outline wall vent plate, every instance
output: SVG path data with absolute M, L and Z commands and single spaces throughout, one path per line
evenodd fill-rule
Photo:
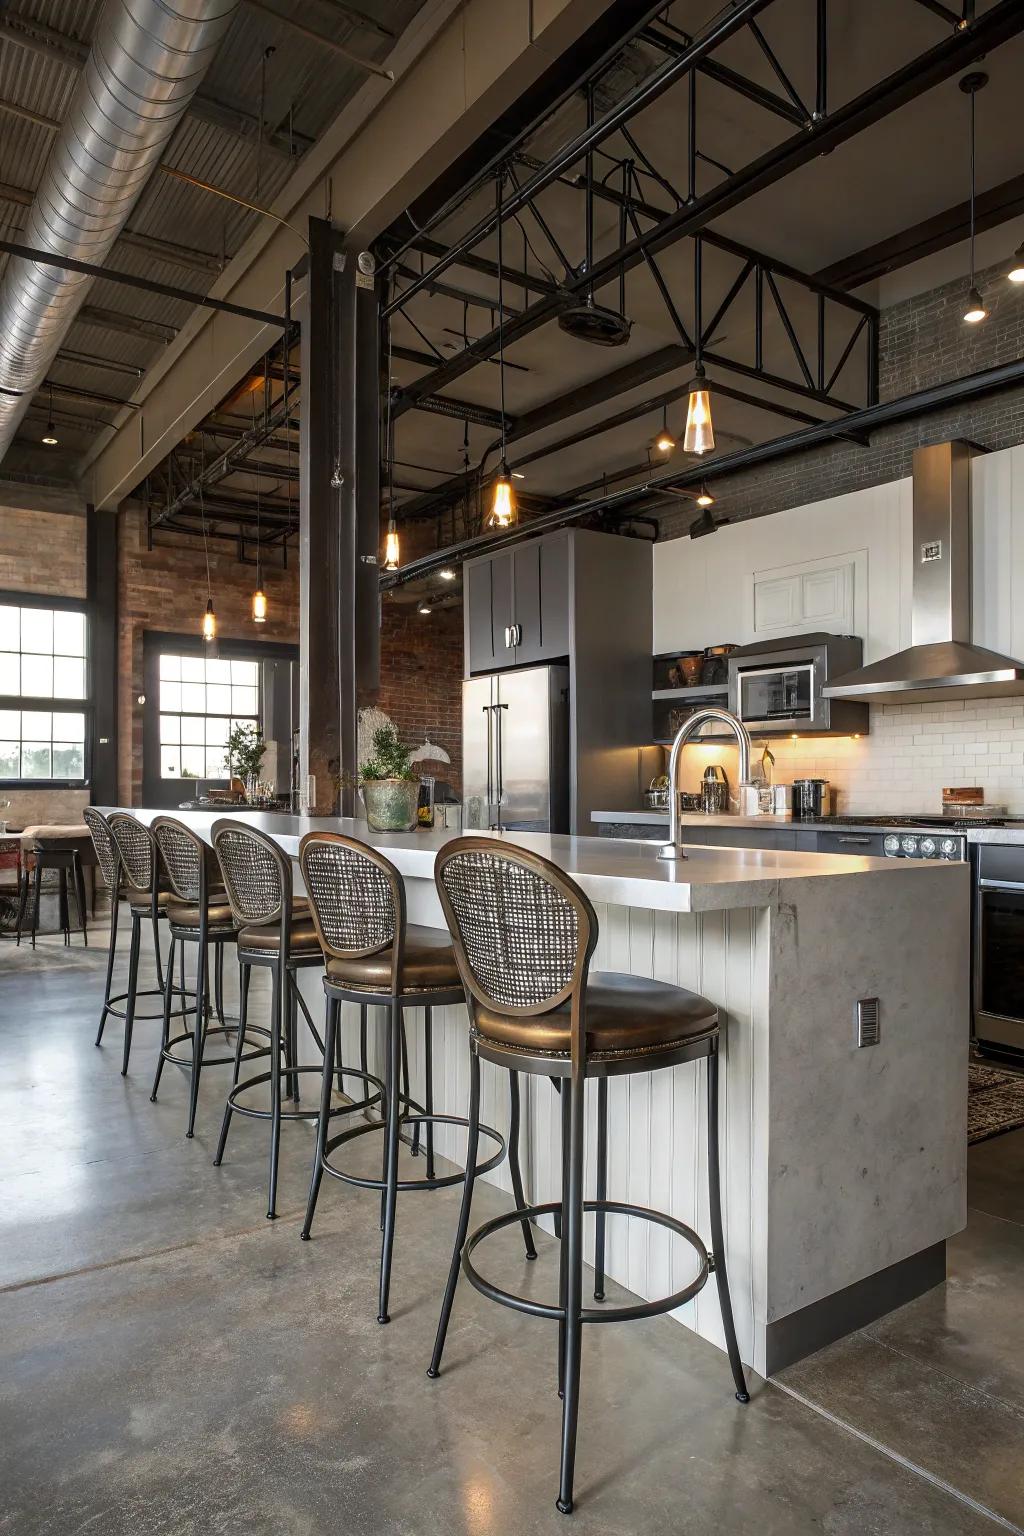
M 880 1037 L 880 1000 L 876 997 L 858 999 L 855 1005 L 855 1022 L 858 1048 L 878 1044 Z

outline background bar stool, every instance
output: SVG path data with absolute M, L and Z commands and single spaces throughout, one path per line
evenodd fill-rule
M 211 1028 L 209 946 L 215 947 L 215 976 L 222 978 L 224 949 L 236 942 L 236 929 L 215 853 L 194 833 L 174 817 L 158 817 L 150 824 L 173 893 L 165 908 L 172 941 L 166 969 L 162 1039 L 151 1096 L 155 1103 L 165 1060 L 190 1069 L 190 1087 L 187 1138 L 193 1137 L 202 1067 L 209 1065 L 231 1064 L 269 1055 L 268 1045 L 245 1052 L 245 1014 L 249 973 L 248 968 L 237 1030 L 241 1043 L 232 1054 L 206 1058 L 206 1044 L 210 1035 L 226 1036 L 236 1032 L 223 1018 L 222 985 L 217 988 L 216 1006 L 220 1024 Z M 197 944 L 195 999 L 196 1028 L 170 1038 L 175 943 L 181 944 L 181 982 L 185 980 L 185 944 Z M 191 1061 L 174 1055 L 174 1047 L 189 1039 L 192 1045 Z M 270 1040 L 269 1030 L 250 1025 L 249 1033 Z
M 381 1128 L 382 1122 L 372 1121 L 345 1130 L 329 1139 L 326 1113 L 320 1117 L 308 1209 L 301 1237 L 308 1240 L 323 1173 L 359 1187 L 382 1190 L 383 1201 L 378 1323 L 387 1324 L 398 1192 L 442 1188 L 463 1182 L 463 1172 L 435 1177 L 433 1163 L 433 1125 L 468 1126 L 466 1118 L 434 1113 L 430 1049 L 433 1006 L 464 1002 L 464 994 L 449 936 L 432 928 L 406 924 L 404 881 L 390 861 L 369 845 L 336 833 L 308 833 L 299 845 L 300 864 L 325 959 L 326 1035 L 322 1106 L 329 1104 L 341 1001 L 354 1002 L 364 1009 L 368 1001 L 387 1006 L 389 1017 L 384 1081 L 344 1068 L 383 1090 L 386 1108 L 383 1178 L 355 1176 L 328 1161 L 329 1155 L 343 1144 Z M 402 1030 L 405 1007 L 424 1007 L 427 1079 L 424 1108 L 410 1100 Z M 419 1126 L 425 1126 L 428 1156 L 426 1178 L 398 1179 L 398 1150 L 402 1124 L 414 1127 L 417 1150 Z M 519 1094 L 516 1073 L 510 1072 L 512 1115 L 509 1143 L 511 1172 L 518 1205 L 524 1202 L 518 1156 Z M 505 1141 L 495 1129 L 478 1125 L 477 1130 L 496 1142 L 499 1150 L 475 1172 L 483 1173 L 497 1166 L 505 1154 Z M 529 1257 L 536 1257 L 528 1221 L 523 1227 Z
M 468 1235 L 474 1177 L 467 1173 L 456 1239 L 429 1375 L 438 1376 L 460 1265 L 474 1287 L 502 1305 L 560 1322 L 559 1380 L 563 1401 L 559 1511 L 572 1511 L 583 1323 L 646 1318 L 674 1309 L 693 1297 L 715 1272 L 729 1359 L 739 1402 L 749 1400 L 736 1338 L 726 1273 L 718 1161 L 718 1014 L 712 1002 L 682 988 L 646 978 L 588 971 L 598 935 L 597 915 L 581 889 L 555 866 L 521 848 L 497 845 L 490 839 L 467 837 L 449 842 L 438 855 L 434 875 L 450 928 L 470 1010 L 471 1081 L 468 1168 L 475 1164 L 479 1123 L 480 1059 L 560 1079 L 564 1133 L 561 1201 L 505 1213 Z M 649 1071 L 707 1057 L 711 1254 L 693 1229 L 662 1213 L 604 1198 L 583 1200 L 585 1079 Z M 690 1243 L 700 1264 L 694 1281 L 671 1296 L 612 1308 L 582 1308 L 583 1213 L 634 1215 L 661 1225 Z M 560 1298 L 553 1306 L 499 1288 L 479 1275 L 471 1259 L 475 1248 L 486 1237 L 518 1220 L 560 1214 Z
M 19 946 L 32 890 L 31 946 L 34 950 L 39 922 L 43 874 L 49 870 L 57 872 L 59 881 L 59 920 L 66 947 L 70 944 L 70 919 L 68 897 L 68 878 L 70 874 L 84 945 L 88 947 L 87 917 L 83 864 L 96 862 L 88 828 L 83 825 L 51 826 L 41 825 L 26 828 L 21 836 L 21 872 L 19 907 L 17 921 L 16 942 Z
M 98 864 L 108 889 L 111 906 L 110 937 L 103 1006 L 95 1043 L 99 1047 L 108 1014 L 126 1020 L 122 1075 L 127 1073 L 133 1024 L 136 1017 L 149 1021 L 163 1018 L 161 1013 L 136 1014 L 136 1002 L 139 997 L 163 997 L 164 983 L 159 941 L 160 895 L 157 877 L 158 864 L 148 831 L 134 818 L 118 812 L 109 819 L 93 807 L 85 807 L 83 816 L 91 834 Z M 125 899 L 131 908 L 132 931 L 128 986 L 125 994 L 111 995 L 120 904 Z M 147 917 L 151 919 L 158 987 L 138 990 L 137 982 L 142 920 Z M 120 846 L 131 841 L 131 859 L 137 875 L 154 883 L 137 886 L 129 876 Z M 119 841 L 112 824 L 117 816 L 134 825 L 142 835 L 142 841 L 123 829 Z
M 300 1073 L 321 1072 L 318 1066 L 299 1067 L 297 1060 L 297 1016 L 300 1007 L 319 1050 L 325 1047 L 299 991 L 295 974 L 298 968 L 324 965 L 321 948 L 306 901 L 293 899 L 291 861 L 269 837 L 228 817 L 213 823 L 213 840 L 237 930 L 241 1004 L 232 1085 L 228 1093 L 214 1166 L 221 1164 L 233 1112 L 271 1121 L 271 1149 L 267 1219 L 275 1218 L 281 1126 L 282 1119 L 317 1119 L 318 1110 L 283 1110 L 281 1077 L 293 1102 L 298 1103 Z M 246 1023 L 250 969 L 254 964 L 269 967 L 272 977 L 270 1040 L 270 1071 L 238 1083 Z M 270 1082 L 271 1109 L 261 1109 L 241 1102 L 241 1096 L 257 1085 Z

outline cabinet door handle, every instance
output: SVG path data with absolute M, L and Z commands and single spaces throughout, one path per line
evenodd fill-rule
M 865 845 L 870 844 L 872 840 L 870 836 L 866 835 L 838 835 L 838 842 L 845 844 L 850 844 Z
M 510 649 L 512 642 L 512 631 L 510 626 L 505 626 L 504 632 L 505 644 L 506 649 Z

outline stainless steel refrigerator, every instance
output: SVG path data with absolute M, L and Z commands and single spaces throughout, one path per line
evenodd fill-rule
M 474 678 L 463 683 L 463 740 L 464 830 L 569 831 L 569 671 L 566 665 L 551 665 Z

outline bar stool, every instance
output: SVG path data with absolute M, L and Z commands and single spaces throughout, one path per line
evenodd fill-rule
M 436 1125 L 468 1126 L 467 1118 L 434 1112 L 431 1045 L 433 1006 L 464 1002 L 463 988 L 449 936 L 437 930 L 407 923 L 404 884 L 394 864 L 371 846 L 340 834 L 310 832 L 303 837 L 299 851 L 300 864 L 325 960 L 326 1032 L 320 1120 L 303 1239 L 309 1238 L 323 1174 L 362 1188 L 382 1191 L 382 1245 L 377 1322 L 387 1324 L 398 1193 L 438 1189 L 462 1183 L 465 1173 L 434 1175 L 433 1130 Z M 330 1100 L 340 1009 L 343 1000 L 365 1007 L 369 1001 L 388 1008 L 389 1022 L 383 1081 L 356 1069 L 343 1068 L 384 1093 L 385 1120 L 362 1123 L 329 1138 L 326 1110 Z M 403 1036 L 403 1011 L 409 1007 L 424 1007 L 426 1086 L 422 1108 L 410 1099 Z M 329 1161 L 330 1154 L 346 1143 L 382 1128 L 385 1132 L 384 1170 L 381 1179 L 356 1175 Z M 424 1126 L 427 1152 L 426 1178 L 398 1178 L 399 1141 L 402 1125 L 414 1127 L 414 1153 L 418 1151 L 420 1125 Z M 519 1087 L 515 1070 L 510 1070 L 511 1126 L 508 1145 L 511 1173 L 517 1205 L 525 1203 L 518 1157 Z M 477 1131 L 497 1143 L 497 1151 L 474 1171 L 484 1173 L 496 1167 L 505 1155 L 506 1142 L 496 1129 L 478 1124 Z M 524 1220 L 523 1229 L 528 1258 L 536 1257 L 530 1225 Z
M 115 813 L 109 819 L 93 807 L 85 807 L 82 814 L 91 834 L 98 865 L 108 890 L 111 906 L 109 947 L 103 1004 L 95 1044 L 100 1046 L 108 1013 L 125 1021 L 122 1075 L 127 1073 L 134 1020 L 161 1020 L 164 983 L 159 936 L 159 922 L 166 905 L 167 892 L 159 890 L 159 879 L 154 877 L 159 868 L 147 829 L 127 813 Z M 128 901 L 132 925 L 128 988 L 125 994 L 111 995 L 121 901 Z M 137 985 L 142 923 L 147 918 L 151 921 L 158 986 L 139 990 Z M 139 997 L 161 997 L 161 1011 L 143 1014 L 135 1012 Z M 122 845 L 130 850 L 131 862 L 140 885 L 129 876 L 127 863 L 122 855 Z M 112 824 L 118 818 L 138 829 L 138 836 L 124 825 L 118 837 Z
M 202 1067 L 234 1064 L 237 1053 L 208 1058 L 205 1051 L 210 1036 L 227 1036 L 236 1032 L 224 1019 L 222 981 L 224 948 L 237 942 L 233 916 L 213 850 L 185 825 L 173 817 L 156 817 L 150 827 L 164 865 L 174 898 L 167 902 L 166 913 L 172 940 L 165 978 L 162 1039 L 150 1101 L 156 1101 L 164 1063 L 169 1061 L 190 1071 L 190 1084 L 187 1138 L 193 1137 Z M 174 968 L 175 944 L 180 945 L 182 988 L 185 980 L 185 944 L 197 945 L 195 997 L 196 1027 L 171 1038 L 170 1029 Z M 212 945 L 215 955 L 214 975 L 219 979 L 216 1001 L 219 1024 L 211 1027 L 209 951 Z M 244 1037 L 239 1062 L 269 1055 L 269 1045 L 246 1051 Z M 176 1055 L 174 1048 L 187 1039 L 192 1043 L 190 1060 Z M 270 1041 L 270 1031 L 250 1024 L 248 1032 Z M 244 1036 L 244 1025 L 240 1022 L 237 1030 Z
M 88 948 L 88 933 L 83 862 L 87 857 L 92 862 L 93 852 L 86 826 L 39 826 L 27 827 L 21 835 L 21 873 L 16 935 L 16 944 L 20 945 L 24 921 L 31 897 L 32 902 L 31 947 L 35 948 L 39 922 L 43 875 L 49 870 L 58 873 L 59 917 L 65 947 L 70 946 L 69 875 L 84 945 Z
M 505 1306 L 559 1322 L 559 1387 L 563 1398 L 559 1511 L 572 1512 L 583 1324 L 656 1316 L 685 1304 L 715 1273 L 729 1358 L 738 1401 L 749 1401 L 734 1325 L 727 1280 L 720 1192 L 718 1134 L 719 1013 L 710 1001 L 683 988 L 641 977 L 589 971 L 599 932 L 596 912 L 580 888 L 556 866 L 524 849 L 467 836 L 448 843 L 436 857 L 435 879 L 452 937 L 469 1007 L 471 1060 L 468 1168 L 453 1254 L 428 1376 L 438 1375 L 460 1267 L 476 1290 Z M 585 1080 L 648 1071 L 707 1058 L 709 1191 L 711 1252 L 695 1230 L 663 1213 L 606 1198 L 602 1188 L 596 1200 L 583 1200 Z M 506 1212 L 469 1233 L 479 1121 L 481 1060 L 560 1080 L 564 1133 L 561 1201 Z M 696 1253 L 699 1271 L 689 1284 L 668 1297 L 611 1308 L 582 1307 L 583 1213 L 631 1215 L 655 1223 L 684 1239 Z M 474 1249 L 486 1238 L 506 1226 L 547 1214 L 561 1216 L 559 1303 L 543 1303 L 497 1287 L 478 1273 L 473 1262 Z
M 296 972 L 301 968 L 323 967 L 323 956 L 306 901 L 293 898 L 291 861 L 268 836 L 229 817 L 213 822 L 212 837 L 237 931 L 237 950 L 240 969 L 240 1010 L 232 1083 L 227 1097 L 214 1166 L 221 1165 L 233 1113 L 271 1121 L 268 1221 L 276 1217 L 281 1120 L 316 1120 L 320 1110 L 282 1109 L 282 1075 L 291 1101 L 298 1104 L 300 1074 L 320 1071 L 320 1066 L 299 1066 L 297 1059 L 298 1012 L 299 1008 L 321 1053 L 325 1047 L 298 989 Z M 240 1083 L 239 1079 L 246 1025 L 251 966 L 266 966 L 271 972 L 270 1070 Z M 270 1082 L 271 1106 L 269 1110 L 245 1104 L 241 1099 L 251 1088 Z M 330 1113 L 344 1112 L 345 1106 Z

